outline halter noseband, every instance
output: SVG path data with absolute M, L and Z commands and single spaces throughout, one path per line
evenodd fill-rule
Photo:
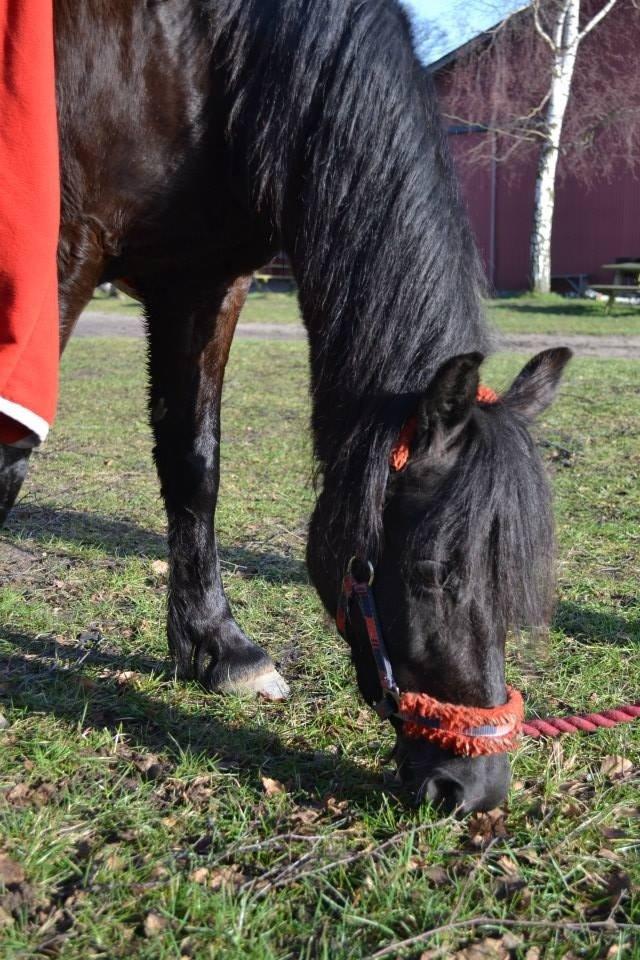
M 442 702 L 425 693 L 401 692 L 396 682 L 383 638 L 372 589 L 374 570 L 372 563 L 367 563 L 369 574 L 368 580 L 358 580 L 353 571 L 357 558 L 353 557 L 344 578 L 336 618 L 337 629 L 346 639 L 346 626 L 350 616 L 351 602 L 355 599 L 360 610 L 376 666 L 382 691 L 382 698 L 372 706 L 382 719 L 396 718 L 402 721 L 402 733 L 409 738 L 428 740 L 456 754 L 469 757 L 506 752 L 514 749 L 520 736 L 523 718 L 523 702 L 520 692 L 507 686 L 507 702 L 502 706 L 487 708 L 470 707 Z
M 345 639 L 352 601 L 356 601 L 360 610 L 377 670 L 383 696 L 373 707 L 382 719 L 394 717 L 401 721 L 404 735 L 411 738 L 428 740 L 456 754 L 469 757 L 506 752 L 515 748 L 521 732 L 524 713 L 521 694 L 513 688 L 507 686 L 507 702 L 500 707 L 481 708 L 445 703 L 425 693 L 401 692 L 396 682 L 384 641 L 373 594 L 374 566 L 367 560 L 368 578 L 362 580 L 353 575 L 357 557 L 352 557 L 343 580 L 336 617 L 336 627 Z M 390 468 L 396 472 L 402 471 L 408 462 L 416 431 L 416 420 L 412 417 L 404 426 L 390 454 Z M 498 401 L 498 396 L 489 387 L 479 386 L 476 400 L 481 403 L 490 404 Z

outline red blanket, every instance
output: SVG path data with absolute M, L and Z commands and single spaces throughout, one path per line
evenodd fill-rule
M 51 0 L 0 0 L 0 410 L 6 430 L 8 416 L 29 428 L 42 441 L 54 416 L 57 398 L 59 341 L 56 263 L 60 201 L 58 145 Z M 3 430 L 0 441 L 11 442 Z

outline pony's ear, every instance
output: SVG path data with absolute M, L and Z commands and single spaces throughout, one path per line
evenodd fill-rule
M 565 347 L 545 350 L 531 359 L 522 370 L 502 399 L 505 404 L 531 422 L 551 404 L 556 394 L 564 368 L 572 356 L 572 351 Z
M 479 381 L 479 368 L 484 358 L 481 353 L 475 352 L 456 356 L 447 361 L 439 368 L 421 400 L 418 409 L 418 422 L 420 429 L 427 430 L 436 418 L 445 429 L 452 429 L 466 419 L 476 399 Z

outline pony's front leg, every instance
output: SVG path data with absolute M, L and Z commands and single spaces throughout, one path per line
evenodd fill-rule
M 249 286 L 250 278 L 241 278 L 216 290 L 203 308 L 202 289 L 197 289 L 198 301 L 191 309 L 185 306 L 193 297 L 193 290 L 150 291 L 145 297 L 149 319 L 151 388 L 150 395 L 151 418 L 156 442 L 154 453 L 168 517 L 169 559 L 168 623 L 169 647 L 180 677 L 196 679 L 208 689 L 222 691 L 250 691 L 278 700 L 288 696 L 288 687 L 265 652 L 247 638 L 235 622 L 222 584 L 214 524 L 219 479 L 220 403 L 224 371 L 235 326 Z

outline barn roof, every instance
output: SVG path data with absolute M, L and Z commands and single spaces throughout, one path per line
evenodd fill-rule
M 525 10 L 531 5 L 529 1 L 509 13 L 508 17 L 498 21 L 494 24 L 481 32 L 426 66 L 428 72 L 434 74 L 455 61 L 489 38 L 505 20 L 518 14 Z

